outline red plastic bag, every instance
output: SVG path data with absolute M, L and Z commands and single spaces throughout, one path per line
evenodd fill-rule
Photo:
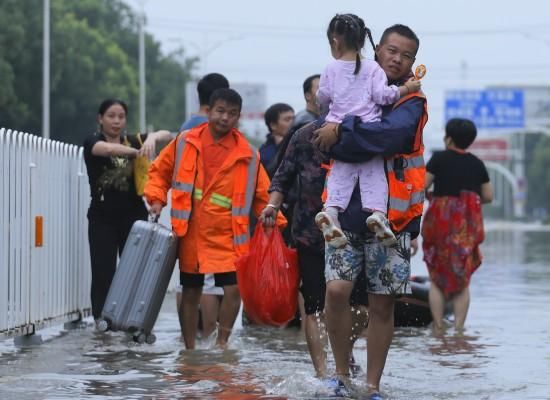
M 270 233 L 266 233 L 262 224 L 258 223 L 250 243 L 250 250 L 248 254 L 237 259 L 236 264 L 238 285 L 247 317 L 257 324 L 277 326 L 282 326 L 295 317 L 297 306 L 299 278 L 298 263 L 296 250 L 290 249 L 285 245 L 281 232 L 278 228 L 273 228 Z

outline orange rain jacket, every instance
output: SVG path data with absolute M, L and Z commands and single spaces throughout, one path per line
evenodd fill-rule
M 201 135 L 210 134 L 207 122 L 188 131 L 180 133 L 177 138 L 164 148 L 149 169 L 149 178 L 144 193 L 149 205 L 158 200 L 165 206 L 167 202 L 167 193 L 171 188 L 171 217 L 172 227 L 179 238 L 179 262 L 181 271 L 189 273 L 219 273 L 235 271 L 234 260 L 248 252 L 250 236 L 249 219 L 251 210 L 257 217 L 266 205 L 269 197 L 267 190 L 270 184 L 268 176 L 259 161 L 259 154 L 236 128 L 228 133 L 235 136 L 238 144 L 221 166 L 207 187 L 203 186 L 203 164 L 201 156 Z M 286 224 L 285 218 L 279 213 L 277 219 L 277 225 L 283 228 Z

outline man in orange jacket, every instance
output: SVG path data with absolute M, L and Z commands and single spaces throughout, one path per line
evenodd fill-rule
M 235 260 L 249 251 L 249 217 L 251 209 L 257 217 L 267 204 L 268 197 L 269 177 L 259 162 L 258 152 L 250 146 L 243 134 L 236 129 L 242 105 L 241 95 L 231 89 L 218 89 L 211 95 L 208 113 L 208 122 L 181 133 L 164 149 L 153 163 L 149 171 L 149 179 L 144 193 L 153 215 L 158 215 L 167 202 L 167 192 L 171 189 L 171 218 L 172 228 L 180 239 L 179 248 L 180 281 L 184 289 L 182 298 L 184 313 L 184 341 L 187 349 L 194 349 L 198 318 L 198 309 L 205 274 L 214 273 L 215 285 L 223 287 L 224 295 L 220 310 L 217 340 L 217 346 L 225 347 L 240 307 L 240 297 L 236 279 Z M 287 224 L 283 216 L 277 221 L 280 226 Z

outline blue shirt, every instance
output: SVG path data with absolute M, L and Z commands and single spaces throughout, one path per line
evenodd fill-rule
M 187 130 L 199 125 L 203 123 L 208 121 L 208 119 L 206 116 L 197 114 L 192 114 L 190 118 L 183 123 L 180 128 L 180 132 L 184 130 Z
M 269 169 L 268 168 L 276 155 L 280 145 L 276 144 L 274 138 L 272 134 L 268 134 L 265 142 L 260 146 L 259 150 L 260 156 L 260 160 L 265 169 Z

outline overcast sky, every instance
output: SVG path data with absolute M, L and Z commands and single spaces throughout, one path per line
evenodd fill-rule
M 428 72 L 422 86 L 429 99 L 430 119 L 426 132 L 428 141 L 441 140 L 443 125 L 444 91 L 457 88 L 483 88 L 488 85 L 550 85 L 550 0 L 425 0 L 421 1 L 395 0 L 318 1 L 296 0 L 255 1 L 249 0 L 219 1 L 146 0 L 147 31 L 160 41 L 166 53 L 183 45 L 189 54 L 203 57 L 197 75 L 207 72 L 220 72 L 227 76 L 230 82 L 266 82 L 268 103 L 287 102 L 297 110 L 303 109 L 302 83 L 305 77 L 314 73 L 319 73 L 331 58 L 325 34 L 328 23 L 335 13 L 353 12 L 363 18 L 372 31 L 376 43 L 385 28 L 395 23 L 402 23 L 410 26 L 420 38 L 420 47 L 416 63 L 425 63 Z M 140 0 L 126 0 L 134 9 L 139 10 Z M 367 45 L 362 53 L 369 58 L 373 57 L 372 51 Z

